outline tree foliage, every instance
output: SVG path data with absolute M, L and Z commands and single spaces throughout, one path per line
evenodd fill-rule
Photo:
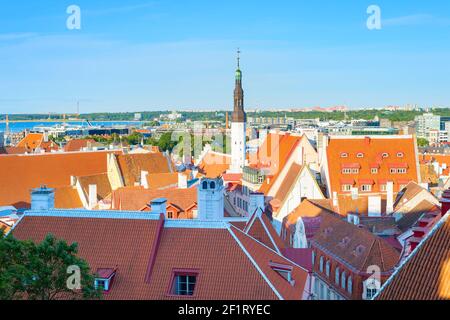
M 429 141 L 427 139 L 423 138 L 418 138 L 417 141 L 418 146 L 421 147 L 425 147 L 429 146 Z
M 0 300 L 16 300 L 20 299 L 39 300 L 72 299 L 98 299 L 102 296 L 101 292 L 94 287 L 95 276 L 90 271 L 89 265 L 82 259 L 77 257 L 78 247 L 76 243 L 69 245 L 64 241 L 56 239 L 53 235 L 49 235 L 40 243 L 36 244 L 31 241 L 22 241 L 15 239 L 11 234 L 5 237 L 0 236 Z M 80 271 L 80 290 L 70 289 L 68 285 L 68 280 L 71 275 L 68 271 L 69 266 L 77 266 Z

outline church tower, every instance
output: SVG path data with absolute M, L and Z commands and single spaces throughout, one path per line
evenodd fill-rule
M 242 173 L 246 158 L 246 114 L 244 110 L 244 92 L 242 86 L 242 73 L 240 69 L 240 52 L 238 49 L 237 63 L 237 67 L 235 79 L 234 102 L 234 109 L 232 117 L 231 130 L 231 145 L 232 161 L 230 171 L 232 173 Z

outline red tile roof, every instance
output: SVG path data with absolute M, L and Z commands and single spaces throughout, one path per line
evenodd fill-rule
M 97 212 L 95 217 L 94 213 L 62 212 L 48 213 L 53 216 L 33 216 L 32 212 L 23 218 L 16 226 L 13 232 L 18 239 L 28 239 L 41 242 L 47 234 L 51 233 L 69 243 L 78 242 L 80 256 L 87 260 L 92 270 L 103 268 L 118 268 L 110 292 L 105 295 L 105 299 L 146 299 L 151 300 L 174 299 L 227 300 L 244 300 L 302 299 L 308 278 L 306 271 L 241 231 L 225 223 L 204 228 L 206 221 L 199 224 L 195 221 L 167 221 L 164 226 L 160 220 L 128 217 L 117 218 L 117 213 L 112 213 L 116 218 L 106 218 L 107 212 Z M 197 273 L 197 280 L 193 297 L 182 297 L 171 295 L 170 288 L 174 274 L 178 270 L 188 271 Z M 271 265 L 283 265 L 292 270 L 293 283 L 288 283 Z M 179 228 L 175 222 L 181 222 Z
M 450 300 L 450 221 L 448 213 L 423 242 L 409 257 L 405 262 L 383 287 L 381 292 L 376 298 L 380 300 Z
M 121 188 L 113 192 L 112 197 L 113 209 L 118 210 L 129 210 L 136 211 L 144 209 L 150 202 L 152 200 L 159 198 L 167 198 L 167 205 L 172 204 L 181 209 L 185 210 L 197 202 L 197 187 L 195 186 L 185 189 L 174 188 L 162 189 L 144 189 L 140 187 L 131 187 Z
M 268 247 L 278 252 L 282 252 L 280 250 L 285 247 L 283 242 L 277 233 L 267 215 L 262 213 L 258 210 L 250 217 L 249 221 L 244 230 L 244 232 L 266 245 Z
M 315 234 L 313 238 L 310 240 L 313 247 L 317 247 L 342 260 L 352 269 L 365 272 L 369 266 L 376 265 L 380 267 L 381 272 L 393 272 L 394 268 L 399 261 L 400 253 L 383 239 L 362 228 L 356 226 L 333 214 L 323 212 L 321 216 L 320 228 Z M 345 246 L 340 244 L 344 238 L 349 239 Z
M 64 151 L 67 152 L 75 152 L 80 151 L 88 146 L 88 144 L 92 144 L 95 143 L 95 140 L 91 139 L 74 139 L 67 142 L 67 143 L 64 148 Z

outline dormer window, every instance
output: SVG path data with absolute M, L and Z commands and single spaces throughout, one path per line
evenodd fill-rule
M 269 264 L 273 271 L 274 271 L 287 281 L 292 285 L 294 284 L 294 280 L 292 278 L 292 273 L 293 267 L 289 265 L 280 264 L 278 263 L 270 262 Z
M 345 153 L 341 153 L 341 158 L 348 158 L 348 153 L 347 153 L 343 152 Z
M 364 158 L 364 154 L 362 153 L 358 153 L 357 156 L 357 158 Z
M 197 282 L 198 275 L 198 271 L 191 271 L 175 270 L 173 274 L 172 282 L 170 291 L 170 295 L 183 296 L 192 296 L 194 295 Z
M 95 279 L 94 286 L 96 289 L 100 289 L 105 292 L 109 292 L 111 288 L 112 284 L 113 281 L 116 274 L 117 269 L 105 268 L 104 268 L 97 269 L 97 273 L 96 271 L 97 276 Z

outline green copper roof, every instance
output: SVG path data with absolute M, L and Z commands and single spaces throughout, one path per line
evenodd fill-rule
M 242 73 L 240 69 L 237 69 L 236 72 L 236 78 L 237 80 L 241 80 L 242 78 Z

